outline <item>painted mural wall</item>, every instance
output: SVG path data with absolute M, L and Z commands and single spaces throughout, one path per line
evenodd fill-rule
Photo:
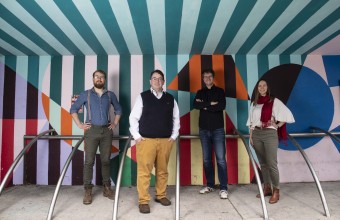
M 123 114 L 119 127 L 114 131 L 114 135 L 129 135 L 128 116 L 138 94 L 143 91 L 149 89 L 149 75 L 152 70 L 161 69 L 166 75 L 166 90 L 175 97 L 179 104 L 181 120 L 181 134 L 198 134 L 198 111 L 193 109 L 192 104 L 196 91 L 202 87 L 201 72 L 203 68 L 212 67 L 216 72 L 215 83 L 225 89 L 226 98 L 225 125 L 227 134 L 232 134 L 235 128 L 247 135 L 249 129 L 245 126 L 248 115 L 248 110 L 254 87 L 259 78 L 264 78 L 269 81 L 274 94 L 284 102 L 293 112 L 296 122 L 287 126 L 289 133 L 311 132 L 310 126 L 316 126 L 329 131 L 340 131 L 340 56 L 314 56 L 242 55 L 192 55 L 112 55 L 107 56 L 64 56 L 52 57 L 48 56 L 34 57 L 0 57 L 0 147 L 1 181 L 14 159 L 22 149 L 24 135 L 35 135 L 52 127 L 59 135 L 80 135 L 84 133 L 73 123 L 69 112 L 72 96 L 92 87 L 92 72 L 97 69 L 102 69 L 108 73 L 107 88 L 115 92 L 123 108 Z M 66 160 L 77 141 L 63 140 L 39 140 L 30 150 L 27 155 L 25 168 L 22 159 L 19 163 L 9 184 L 23 184 L 24 179 L 33 184 L 56 184 Z M 321 181 L 340 180 L 340 146 L 327 137 L 318 138 L 298 138 L 297 140 L 306 151 Z M 181 141 L 181 185 L 204 185 L 201 145 L 198 139 Z M 226 139 L 229 184 L 254 182 L 254 175 L 245 147 L 240 139 Z M 312 181 L 312 177 L 301 155 L 290 142 L 279 146 L 279 161 L 280 177 L 282 182 L 299 182 Z M 82 185 L 83 145 L 77 152 L 68 170 L 63 185 Z M 134 143 L 132 141 L 124 168 L 123 185 L 136 185 L 136 155 Z M 125 140 L 113 140 L 111 155 L 112 178 L 115 182 L 119 163 L 119 150 L 125 146 Z M 176 150 L 174 145 L 169 166 L 169 185 L 175 184 L 175 156 Z M 99 156 L 94 171 L 94 184 L 101 184 Z

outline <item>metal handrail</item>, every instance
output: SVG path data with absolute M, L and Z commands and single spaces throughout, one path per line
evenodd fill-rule
M 340 139 L 330 132 L 323 129 L 317 127 L 311 126 L 310 129 L 311 127 L 312 131 L 314 130 L 318 130 L 326 134 L 332 138 L 339 143 L 340 143 Z
M 266 205 L 264 197 L 264 192 L 263 194 L 262 186 L 258 171 L 256 167 L 255 161 L 249 146 L 245 139 L 245 137 L 236 129 L 233 130 L 239 135 L 239 136 L 243 142 L 247 151 L 253 168 L 255 175 L 258 187 L 260 193 L 260 197 L 263 211 L 264 219 L 268 219 L 268 214 Z
M 326 217 L 330 217 L 330 213 L 328 207 L 323 191 L 319 180 L 313 167 L 309 159 L 300 145 L 291 135 L 287 134 L 288 137 L 292 142 L 298 149 L 306 162 L 310 170 L 316 184 L 322 201 Z
M 9 177 L 12 172 L 20 160 L 23 155 L 27 152 L 28 152 L 30 148 L 37 140 L 43 136 L 48 133 L 54 132 L 55 130 L 53 129 L 52 129 L 42 132 L 36 136 L 35 137 L 35 138 L 28 143 L 18 155 L 7 172 L 0 186 L 0 196 L 2 192 Z
M 176 220 L 179 220 L 180 218 L 180 138 L 178 137 L 176 141 L 176 194 L 175 211 L 175 216 Z
M 75 153 L 78 149 L 80 145 L 83 141 L 84 139 L 84 135 L 77 143 L 74 147 L 65 164 L 62 171 L 57 184 L 52 200 L 49 210 L 47 218 L 49 220 L 52 218 L 53 213 L 57 198 L 59 193 L 60 187 L 65 176 L 67 170 L 71 161 L 72 160 Z
M 121 181 L 122 177 L 123 169 L 124 164 L 127 151 L 127 150 L 129 147 L 132 137 L 133 136 L 129 136 L 128 140 L 127 141 L 123 150 L 123 152 L 120 163 L 117 180 L 116 185 L 115 197 L 114 202 L 113 217 L 111 217 L 115 220 L 117 219 L 118 209 L 118 204 L 120 189 Z

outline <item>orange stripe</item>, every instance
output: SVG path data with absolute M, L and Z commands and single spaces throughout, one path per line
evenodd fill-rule
M 72 135 L 72 118 L 69 112 L 67 111 L 63 108 L 61 108 L 61 134 L 64 135 Z M 72 145 L 72 140 L 65 140 L 65 142 L 71 145 Z
M 214 81 L 215 85 L 219 87 L 224 89 L 225 91 L 224 73 L 224 55 L 212 55 L 212 61 L 213 69 L 215 72 L 215 79 Z
M 173 80 L 167 87 L 167 89 L 176 90 L 178 90 L 178 75 L 176 75 L 176 76 Z
M 237 99 L 248 100 L 248 95 L 247 90 L 241 77 L 239 72 L 238 68 L 235 69 L 236 77 L 236 97 Z
M 50 100 L 48 96 L 46 96 L 43 92 L 42 95 L 42 101 L 43 107 L 47 120 L 51 119 L 49 117 L 49 111 L 50 113 L 49 106 Z
M 189 71 L 190 87 L 190 91 L 193 92 L 197 92 L 202 87 L 201 82 L 201 56 L 199 55 L 193 55 L 189 62 Z

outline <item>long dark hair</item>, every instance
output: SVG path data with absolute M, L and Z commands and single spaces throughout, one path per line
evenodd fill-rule
M 267 94 L 270 98 L 270 101 L 273 101 L 275 97 L 271 95 L 271 92 L 270 87 L 267 81 L 263 79 L 260 79 L 256 84 L 255 89 L 254 102 L 253 100 L 254 105 L 256 105 L 260 96 L 260 94 L 258 90 L 258 86 L 261 81 L 264 81 L 267 85 L 267 89 L 266 96 Z

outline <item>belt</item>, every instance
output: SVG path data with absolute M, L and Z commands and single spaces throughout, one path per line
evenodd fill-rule
M 261 130 L 270 129 L 272 128 L 263 127 L 255 126 L 255 129 Z
M 91 123 L 91 127 L 98 128 L 107 128 L 109 125 L 108 124 L 104 125 L 92 125 Z

